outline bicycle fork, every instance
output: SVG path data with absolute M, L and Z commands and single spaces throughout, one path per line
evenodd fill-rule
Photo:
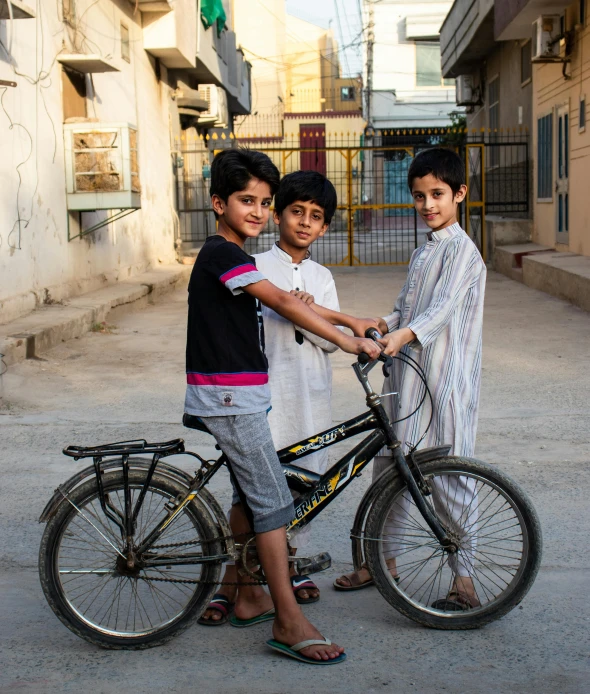
M 457 552 L 459 548 L 455 541 L 449 536 L 430 506 L 426 501 L 421 491 L 401 449 L 401 442 L 397 439 L 392 425 L 384 409 L 379 395 L 373 393 L 367 396 L 367 403 L 374 412 L 387 438 L 387 446 L 391 453 L 396 467 L 406 484 L 411 496 L 424 519 L 443 548 L 448 552 L 452 554 Z

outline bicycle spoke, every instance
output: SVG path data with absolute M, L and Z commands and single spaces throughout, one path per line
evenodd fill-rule
M 447 597 L 451 590 L 472 595 L 484 606 L 504 595 L 525 558 L 524 530 L 511 500 L 496 487 L 485 480 L 466 473 L 449 470 L 426 478 L 431 491 L 430 506 L 459 546 L 455 554 L 445 552 L 423 518 L 406 488 L 401 489 L 382 513 L 382 525 L 375 538 L 383 562 L 395 559 L 395 568 L 401 579 L 395 588 L 411 602 L 429 610 L 436 601 Z M 454 610 L 444 608 L 443 612 L 451 617 Z

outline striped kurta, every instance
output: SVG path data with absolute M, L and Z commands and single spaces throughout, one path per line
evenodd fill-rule
M 486 274 L 486 267 L 476 246 L 457 223 L 442 230 L 429 233 L 427 243 L 416 249 L 411 258 L 407 279 L 391 314 L 384 318 L 390 331 L 407 327 L 416 334 L 416 340 L 401 350 L 417 361 L 425 372 L 434 403 L 434 416 L 432 425 L 419 448 L 449 444 L 453 455 L 472 456 L 474 452 L 477 424 L 481 369 L 483 307 Z M 397 391 L 400 395 L 386 398 L 384 403 L 392 420 L 404 418 L 416 409 L 424 393 L 422 382 L 412 368 L 395 359 L 391 377 L 385 381 L 383 392 Z M 428 398 L 418 413 L 393 426 L 406 452 L 421 439 L 431 413 Z
M 406 282 L 396 302 L 392 314 L 384 318 L 390 331 L 408 327 L 416 334 L 416 340 L 403 348 L 402 352 L 413 358 L 424 369 L 433 401 L 433 422 L 418 448 L 449 444 L 453 455 L 470 457 L 474 453 L 477 425 L 481 369 L 483 307 L 486 274 L 486 267 L 477 248 L 457 223 L 442 230 L 429 233 L 427 243 L 413 252 Z M 428 398 L 416 414 L 409 416 L 418 406 L 424 394 L 424 385 L 413 368 L 395 359 L 390 377 L 385 380 L 383 393 L 397 391 L 398 395 L 385 398 L 384 405 L 392 421 L 404 419 L 393 425 L 405 453 L 422 438 L 432 412 Z M 436 492 L 433 496 L 435 507 L 440 516 L 462 536 L 465 525 L 475 530 L 479 513 L 474 480 L 464 477 L 451 478 L 444 475 L 435 480 Z M 384 536 L 390 539 L 383 547 L 386 558 L 396 558 L 407 552 L 406 529 L 411 496 L 407 493 L 394 507 L 385 524 Z M 449 556 L 449 565 L 454 573 L 466 577 L 472 575 L 476 540 L 472 537 L 459 554 Z M 391 460 L 389 450 L 385 447 L 374 461 L 373 480 L 378 477 Z

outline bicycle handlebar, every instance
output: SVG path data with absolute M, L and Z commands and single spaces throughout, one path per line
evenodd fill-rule
M 386 378 L 390 375 L 388 369 L 392 366 L 393 360 L 391 356 L 381 353 L 377 359 L 377 361 L 383 362 L 383 373 Z M 378 330 L 375 328 L 368 328 L 365 332 L 365 337 L 376 342 L 382 337 Z M 358 354 L 357 360 L 360 365 L 367 365 L 371 360 L 368 354 L 364 353 Z

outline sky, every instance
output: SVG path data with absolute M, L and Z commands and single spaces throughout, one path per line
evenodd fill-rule
M 288 13 L 302 19 L 326 28 L 331 27 L 341 49 L 339 56 L 342 76 L 353 76 L 362 71 L 362 46 L 360 42 L 361 23 L 359 8 L 362 4 L 362 0 L 286 0 L 286 8 Z

